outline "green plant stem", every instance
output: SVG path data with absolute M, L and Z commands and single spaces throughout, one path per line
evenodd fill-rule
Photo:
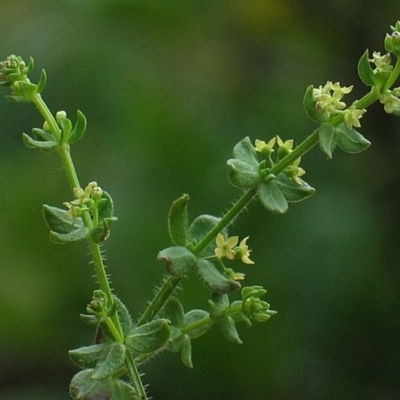
M 79 181 L 75 166 L 71 156 L 69 144 L 63 143 L 62 138 L 62 133 L 58 125 L 56 120 L 40 95 L 38 94 L 32 98 L 32 100 L 45 120 L 48 124 L 53 134 L 60 144 L 58 150 L 71 190 L 81 187 Z M 101 252 L 100 245 L 89 238 L 88 241 L 98 282 L 101 289 L 106 295 L 110 303 L 110 304 L 114 301 L 109 279 L 106 273 L 106 269 Z M 121 324 L 117 313 L 111 317 L 112 322 L 115 327 L 116 331 L 114 335 L 115 339 L 120 342 L 124 336 Z M 84 211 L 82 214 L 82 218 L 84 225 L 90 229 L 94 227 L 88 211 Z M 134 380 L 140 380 L 140 376 L 136 369 L 136 377 L 132 376 L 130 377 Z M 129 369 L 129 371 L 135 372 L 135 369 Z
M 131 377 L 132 381 L 133 384 L 137 392 L 137 399 L 143 400 L 147 400 L 148 398 L 146 393 L 145 388 L 140 377 L 140 374 L 137 368 L 137 366 L 135 362 L 131 353 L 131 352 L 127 351 L 126 354 L 126 358 L 125 360 L 126 366 L 129 372 L 129 376 Z
M 40 94 L 37 94 L 31 98 L 31 100 L 35 105 L 47 123 L 48 123 L 52 133 L 53 133 L 57 142 L 59 143 L 61 139 L 61 131 L 56 121 L 44 100 L 43 99 Z
M 200 242 L 192 249 L 193 254 L 198 255 L 213 241 L 217 234 L 229 225 L 257 194 L 257 187 L 247 191 L 241 196 L 208 234 L 204 236 Z M 148 306 L 139 320 L 138 325 L 141 325 L 154 319 L 158 313 L 166 303 L 180 282 L 182 278 L 170 277 L 164 281 L 153 300 Z M 276 175 L 292 164 L 296 160 L 301 157 L 315 146 L 319 141 L 319 127 L 314 131 L 292 151 L 270 169 L 269 173 Z M 355 103 L 357 108 L 366 108 L 380 97 L 372 87 L 371 91 L 364 96 Z M 343 122 L 344 117 L 341 113 L 331 122 L 336 126 Z
M 239 214 L 249 203 L 253 199 L 257 193 L 257 188 L 252 188 L 245 192 L 233 205 L 225 214 L 210 232 L 202 238 L 202 240 L 196 245 L 192 251 L 195 255 L 199 255 L 215 238 L 219 232 L 220 232 L 230 224 L 234 221 L 234 220 Z
M 148 306 L 145 311 L 142 315 L 137 323 L 137 327 L 153 320 L 168 300 L 178 286 L 182 279 L 183 278 L 177 277 L 169 276 L 165 278 L 161 286 L 158 290 L 155 296 Z
M 386 90 L 393 86 L 394 84 L 397 80 L 400 74 L 400 58 L 397 58 L 395 66 L 389 78 L 384 86 L 384 90 Z

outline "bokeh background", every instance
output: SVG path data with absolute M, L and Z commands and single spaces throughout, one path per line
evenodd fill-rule
M 43 67 L 50 78 L 43 96 L 54 111 L 66 110 L 71 117 L 81 108 L 90 121 L 86 137 L 72 148 L 82 183 L 95 179 L 113 195 L 119 219 L 106 246 L 109 266 L 115 288 L 135 316 L 140 315 L 165 269 L 156 259 L 157 251 L 169 245 L 166 218 L 170 203 L 183 193 L 191 194 L 190 216 L 206 213 L 220 215 L 240 193 L 227 182 L 226 160 L 230 157 L 233 145 L 245 136 L 267 140 L 275 135 L 300 141 L 316 127 L 302 110 L 302 97 L 308 84 L 322 85 L 328 80 L 355 85 L 353 99 L 367 92 L 356 75 L 356 63 L 365 49 L 383 51 L 383 37 L 400 16 L 399 0 L 375 2 L 336 0 L 326 2 L 306 0 L 158 1 L 130 0 L 2 0 L 0 19 L 0 57 L 13 53 L 36 58 L 35 77 Z M 260 284 L 268 289 L 267 299 L 279 314 L 267 323 L 239 329 L 244 344 L 240 346 L 227 342 L 216 328 L 193 344 L 194 371 L 184 367 L 176 354 L 165 353 L 142 368 L 154 399 L 272 399 L 276 400 L 367 399 L 400 399 L 400 254 L 399 237 L 400 209 L 400 119 L 383 114 L 380 105 L 374 105 L 363 119 L 362 133 L 374 143 L 367 152 L 354 156 L 337 152 L 330 162 L 316 148 L 303 159 L 307 181 L 318 190 L 309 201 L 293 205 L 285 216 L 270 215 L 255 201 L 230 231 L 243 237 L 249 234 L 255 266 L 245 267 L 248 284 Z M 43 123 L 33 106 L 0 101 L 0 399 L 5 400 L 68 400 L 68 382 L 77 369 L 68 361 L 67 350 L 92 343 L 93 331 L 79 320 L 95 286 L 85 244 L 58 246 L 51 244 L 41 216 L 41 204 L 59 205 L 71 197 L 56 154 L 47 155 L 23 147 L 20 135 Z M 187 307 L 207 307 L 207 293 L 193 278 L 185 282 L 180 297 Z

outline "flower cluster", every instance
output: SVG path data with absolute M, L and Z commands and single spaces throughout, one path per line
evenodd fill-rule
M 279 137 L 281 136 L 276 136 L 266 143 L 267 142 L 257 139 L 255 141 L 255 146 L 254 144 L 255 151 L 267 156 L 268 159 L 271 166 L 274 164 L 271 159 L 270 155 L 275 151 L 274 148 L 277 144 L 278 147 L 277 152 L 277 160 L 281 159 L 293 151 L 294 141 L 293 139 L 289 139 L 284 141 Z M 295 182 L 300 185 L 303 184 L 302 180 L 299 178 L 306 173 L 304 169 L 300 167 L 301 157 L 299 157 L 287 168 L 284 171 L 285 174 Z
M 384 111 L 389 114 L 400 115 L 400 88 L 396 88 L 392 90 L 389 90 L 383 95 L 379 98 L 380 103 L 384 105 Z
M 26 64 L 20 56 L 11 55 L 6 58 L 5 61 L 0 62 L 0 84 L 7 86 L 12 84 L 18 81 L 29 81 L 27 76 L 33 67 L 33 61 L 34 60 L 30 59 L 28 66 Z
M 246 264 L 255 264 L 249 257 L 251 251 L 246 243 L 249 237 L 243 238 L 238 247 L 239 240 L 238 236 L 233 236 L 226 239 L 222 233 L 219 233 L 216 238 L 216 244 L 217 246 L 214 251 L 215 255 L 218 259 L 226 258 L 230 260 L 239 259 Z
M 80 216 L 83 210 L 92 209 L 95 202 L 101 199 L 103 194 L 103 190 L 98 186 L 97 182 L 93 181 L 88 184 L 85 189 L 78 187 L 73 190 L 75 197 L 73 201 L 63 203 L 68 209 L 68 213 L 70 217 L 74 219 Z
M 341 87 L 339 82 L 333 83 L 329 80 L 324 86 L 320 86 L 313 89 L 313 96 L 316 102 L 316 108 L 321 110 L 325 112 L 329 115 L 333 115 L 337 113 L 338 110 L 342 110 L 346 108 L 346 103 L 342 101 L 344 95 L 349 94 L 352 90 L 354 86 L 345 87 Z

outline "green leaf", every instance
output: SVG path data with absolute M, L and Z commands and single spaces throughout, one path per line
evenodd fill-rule
M 288 209 L 288 204 L 279 186 L 275 180 L 272 180 L 265 182 L 258 188 L 258 192 L 259 198 L 261 202 L 267 209 L 273 213 L 280 214 L 285 213 Z
M 167 349 L 172 352 L 176 353 L 180 351 L 182 348 L 184 344 L 186 335 L 182 334 L 180 328 L 173 326 L 171 326 L 171 333 L 170 338 L 167 344 Z
M 189 368 L 193 368 L 192 357 L 192 352 L 191 339 L 187 336 L 189 335 L 184 335 L 183 340 L 183 342 L 181 350 L 181 359 L 184 365 L 188 367 Z
M 375 84 L 375 75 L 372 68 L 370 64 L 369 52 L 370 51 L 366 50 L 361 57 L 358 63 L 358 74 L 362 82 L 369 86 L 374 86 Z
M 203 310 L 196 309 L 192 310 L 185 314 L 184 319 L 184 328 L 197 323 L 202 320 L 209 319 L 209 313 Z M 192 339 L 197 338 L 203 335 L 210 329 L 213 324 L 214 323 L 210 320 L 198 327 L 189 331 L 185 330 L 186 334 Z
M 259 185 L 260 181 L 259 170 L 258 165 L 254 166 L 245 162 L 241 160 L 235 159 L 228 159 L 227 164 L 231 170 L 229 173 L 229 180 L 233 186 L 240 188 L 245 190 L 253 188 Z
M 87 239 L 90 232 L 88 228 L 85 227 L 81 227 L 69 233 L 64 234 L 52 231 L 50 231 L 50 240 L 52 243 L 59 244 L 65 244 L 67 243 L 81 241 Z
M 332 158 L 333 151 L 335 150 L 337 142 L 337 137 L 335 128 L 330 124 L 329 123 L 325 123 L 320 126 L 318 133 L 319 135 L 319 143 L 322 151 L 330 158 Z
M 337 145 L 344 151 L 348 153 L 358 153 L 363 151 L 367 149 L 372 143 L 369 141 L 357 131 L 351 128 L 348 128 L 345 123 L 340 124 L 336 129 L 337 135 Z
M 170 237 L 173 244 L 177 246 L 186 246 L 188 242 L 188 215 L 187 206 L 189 199 L 189 195 L 185 194 L 173 202 L 170 208 L 168 218 L 168 228 Z
M 230 303 L 229 298 L 227 294 L 213 293 L 212 292 L 212 297 L 209 301 L 210 307 L 210 318 L 211 318 L 215 321 L 220 320 L 225 314 L 225 310 L 228 308 Z
M 69 357 L 72 362 L 76 365 L 81 368 L 93 368 L 100 363 L 104 361 L 111 348 L 112 344 L 111 342 L 106 342 L 108 343 L 104 343 L 88 346 L 83 347 L 69 351 Z
M 39 81 L 37 84 L 37 92 L 38 94 L 42 93 L 46 85 L 47 79 L 47 75 L 45 70 L 43 69 L 42 68 L 40 75 Z
M 46 223 L 50 229 L 50 239 L 53 243 L 60 244 L 84 240 L 89 236 L 89 229 L 84 226 L 81 218 L 77 218 L 75 221 L 70 218 L 66 211 L 55 207 L 44 205 L 43 208 L 43 214 Z
M 106 219 L 111 219 L 115 220 L 114 213 L 114 204 L 112 199 L 109 193 L 105 191 L 103 191 L 102 196 L 99 203 L 98 209 L 98 213 L 99 221 L 101 222 Z
M 99 380 L 90 379 L 93 371 L 89 369 L 77 373 L 73 378 L 70 384 L 70 395 L 73 400 L 138 400 L 135 389 L 128 384 L 120 380 L 110 378 Z
M 57 148 L 58 144 L 55 140 L 36 140 L 32 138 L 25 133 L 22 133 L 22 139 L 25 145 L 29 148 L 33 148 L 41 150 L 45 152 L 49 152 Z
M 175 247 L 170 247 L 159 252 L 157 256 L 157 260 L 164 260 L 166 263 L 167 269 L 170 274 L 175 277 L 180 277 L 187 276 L 193 267 L 196 261 L 196 257 L 187 248 L 178 246 L 173 246 Z
M 193 221 L 189 227 L 188 232 L 188 239 L 189 243 L 195 244 L 201 241 L 203 237 L 207 235 L 220 221 L 220 218 L 215 217 L 210 215 L 200 215 Z M 203 250 L 202 255 L 205 256 L 212 256 L 214 253 L 215 243 L 211 243 Z M 225 230 L 222 232 L 226 232 Z
M 134 351 L 138 353 L 142 353 L 146 354 L 155 352 L 167 344 L 170 337 L 170 332 L 169 321 L 166 319 L 158 319 L 134 328 L 127 337 L 126 340 L 127 345 Z
M 50 230 L 58 233 L 65 234 L 73 232 L 77 229 L 84 227 L 83 222 L 81 218 L 77 218 L 74 220 L 70 217 L 66 210 L 54 207 L 47 205 L 43 205 L 43 215 L 46 223 Z
M 182 305 L 179 300 L 174 297 L 168 301 L 164 307 L 164 313 L 165 317 L 169 319 L 171 321 L 171 325 L 176 327 L 180 327 L 183 326 L 184 322 L 184 310 Z
M 66 117 L 60 116 L 58 116 L 57 119 L 58 122 L 62 132 L 63 141 L 68 141 L 68 139 L 71 133 L 72 127 L 72 123 L 70 119 Z
M 132 328 L 132 319 L 130 314 L 126 306 L 125 305 L 118 297 L 114 296 L 114 300 L 116 304 L 116 308 L 119 318 L 122 330 L 124 336 L 128 335 Z
M 87 126 L 87 121 L 85 115 L 79 110 L 77 110 L 77 120 L 75 125 L 70 134 L 68 139 L 68 143 L 72 144 L 80 140 L 83 136 L 86 130 Z
M 206 259 L 200 258 L 197 262 L 197 273 L 200 280 L 204 285 L 208 289 L 212 292 L 221 293 L 226 293 L 231 292 L 240 288 L 240 284 L 236 281 L 230 279 L 217 270 L 213 263 Z
M 112 342 L 110 348 L 110 349 L 105 358 L 95 369 L 91 377 L 93 379 L 104 379 L 113 376 L 119 369 L 123 367 L 125 359 L 125 347 L 122 343 Z
M 242 342 L 237 331 L 235 323 L 233 319 L 229 316 L 226 316 L 220 320 L 220 325 L 222 332 L 227 339 L 233 342 L 238 344 L 242 344 Z
M 256 168 L 258 168 L 259 163 L 258 162 L 255 149 L 250 140 L 248 136 L 244 138 L 240 142 L 236 144 L 233 150 L 233 154 L 234 158 L 243 161 L 243 162 Z
M 110 218 L 104 218 L 103 221 L 90 231 L 91 239 L 96 243 L 101 243 L 108 239 L 110 235 L 110 226 L 111 222 L 118 220 L 115 216 Z
M 307 184 L 306 182 L 302 181 L 304 183 L 300 184 L 296 183 L 293 179 L 289 178 L 285 173 L 281 173 L 276 176 L 276 181 L 281 191 L 287 202 L 298 202 L 303 200 L 309 197 L 315 193 L 315 189 Z
M 51 141 L 55 141 L 55 137 L 54 137 L 53 133 L 47 131 L 43 129 L 37 128 L 33 128 L 32 130 L 33 136 L 35 140 Z
M 259 163 L 256 156 L 256 151 L 249 138 L 250 137 L 246 137 L 236 144 L 233 150 L 233 154 L 234 158 L 227 161 L 227 164 L 230 168 L 229 179 L 234 186 L 244 189 L 249 189 L 255 187 L 260 183 L 259 170 Z
M 329 116 L 326 112 L 317 108 L 316 105 L 317 104 L 313 96 L 313 89 L 314 89 L 312 85 L 311 85 L 307 87 L 306 92 L 303 99 L 303 105 L 306 113 L 309 118 L 318 123 L 322 123 L 328 121 Z

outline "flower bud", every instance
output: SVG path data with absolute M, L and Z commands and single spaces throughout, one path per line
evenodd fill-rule
M 399 21 L 394 25 L 396 26 L 391 26 L 392 33 L 391 34 L 387 34 L 384 41 L 384 45 L 386 50 L 391 53 L 398 57 L 400 56 L 400 21 Z

